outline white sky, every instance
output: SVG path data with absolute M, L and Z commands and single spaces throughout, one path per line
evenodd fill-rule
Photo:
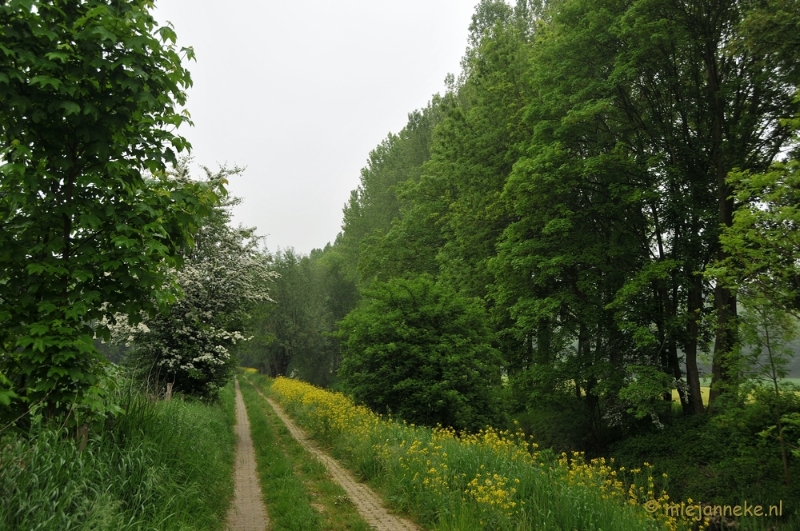
M 196 127 L 180 130 L 192 142 L 195 162 L 216 169 L 223 162 L 247 167 L 244 176 L 232 179 L 229 191 L 245 201 L 235 209 L 235 222 L 257 227 L 270 249 L 293 247 L 302 254 L 331 242 L 341 229 L 342 207 L 358 184 L 360 169 L 365 166 L 369 152 L 390 132 L 397 132 L 406 124 L 408 112 L 425 106 L 433 94 L 443 91 L 445 75 L 457 72 L 467 44 L 468 27 L 477 0 L 291 0 L 285 1 L 227 0 L 157 0 L 156 19 L 173 22 L 180 46 L 193 46 L 198 60 L 187 64 L 194 80 L 187 106 Z

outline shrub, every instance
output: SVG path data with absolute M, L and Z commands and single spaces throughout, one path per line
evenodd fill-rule
M 499 408 L 495 391 L 500 385 L 499 353 L 491 346 L 492 335 L 486 324 L 488 319 L 483 308 L 478 301 L 464 297 L 448 287 L 435 282 L 427 275 L 410 279 L 396 279 L 376 284 L 366 292 L 363 302 L 341 321 L 338 336 L 342 340 L 343 360 L 339 374 L 347 391 L 358 401 L 379 412 L 396 415 L 410 422 L 431 426 L 439 424 L 460 429 L 477 430 L 497 419 Z

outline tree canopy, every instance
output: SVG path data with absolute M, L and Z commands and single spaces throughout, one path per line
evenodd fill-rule
M 738 384 L 737 359 L 739 349 L 737 288 L 713 275 L 732 256 L 731 231 L 747 217 L 742 207 L 761 217 L 791 208 L 793 163 L 784 159 L 794 143 L 788 118 L 795 116 L 799 102 L 791 97 L 800 81 L 793 29 L 799 20 L 794 0 L 718 3 L 701 0 L 677 3 L 664 0 L 515 2 L 484 0 L 476 8 L 460 77 L 448 77 L 448 89 L 375 150 L 345 211 L 342 234 L 323 254 L 334 259 L 365 294 L 372 283 L 421 274 L 483 303 L 518 407 L 540 410 L 543 396 L 576 401 L 591 421 L 593 444 L 600 447 L 647 418 L 663 416 L 674 389 L 685 414 L 704 414 L 701 384 L 704 357 L 711 361 L 712 401 Z M 770 247 L 748 243 L 750 266 L 763 271 L 794 258 L 792 223 L 761 220 L 759 231 L 773 231 Z M 793 292 L 794 273 L 785 268 L 780 289 L 786 303 Z M 780 182 L 773 195 L 761 185 L 766 171 Z

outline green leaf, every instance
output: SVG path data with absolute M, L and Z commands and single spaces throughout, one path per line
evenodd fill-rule
M 170 25 L 161 27 L 157 30 L 161 39 L 163 43 L 170 42 L 175 43 L 177 39 L 177 36 L 175 32 L 172 28 L 170 23 Z
M 59 79 L 47 76 L 35 76 L 30 80 L 30 84 L 33 85 L 37 84 L 43 88 L 48 85 L 52 86 L 56 90 L 60 87 L 62 83 Z
M 79 114 L 81 110 L 79 104 L 72 102 L 63 102 L 60 106 L 66 110 L 65 116 L 68 116 L 72 114 Z
M 6 46 L 2 43 L 0 43 L 0 51 L 2 51 L 6 57 L 12 57 L 16 56 L 16 53 L 11 49 Z
M 99 18 L 107 13 L 108 13 L 108 7 L 104 5 L 98 5 L 90 9 L 82 16 L 77 19 L 74 23 L 74 28 L 78 29 L 82 27 L 89 21 L 96 18 Z
M 63 63 L 65 63 L 69 60 L 70 56 L 68 53 L 62 52 L 49 52 L 44 56 L 51 60 L 58 60 Z

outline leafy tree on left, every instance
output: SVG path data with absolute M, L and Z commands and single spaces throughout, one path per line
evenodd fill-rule
M 109 337 L 104 320 L 123 313 L 135 320 L 144 312 L 152 314 L 176 298 L 174 270 L 202 220 L 224 195 L 224 179 L 202 183 L 170 179 L 164 170 L 190 144 L 174 130 L 190 118 L 177 107 L 184 104 L 191 77 L 180 61 L 193 56 L 191 49 L 177 49 L 175 32 L 169 27 L 158 27 L 151 14 L 152 0 L 102 0 L 68 1 L 0 0 L 0 163 L 0 415 L 13 419 L 37 406 L 51 415 L 80 406 L 94 410 L 101 409 L 103 362 L 93 346 L 93 337 Z

